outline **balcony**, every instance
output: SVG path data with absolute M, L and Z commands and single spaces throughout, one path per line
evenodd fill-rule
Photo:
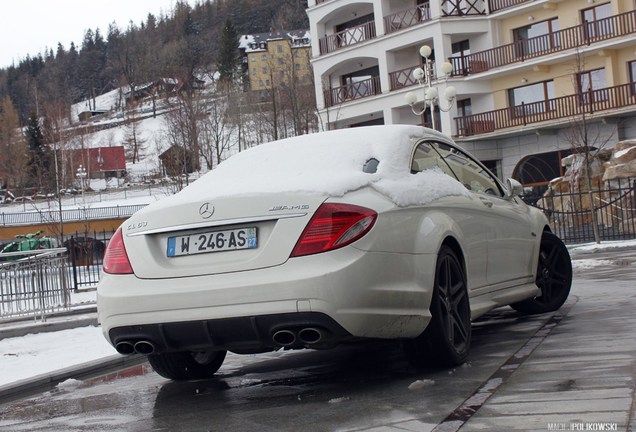
M 527 3 L 534 0 L 489 0 L 489 10 L 491 14 L 498 11 L 516 6 L 522 4 Z
M 374 21 L 371 21 L 364 24 L 346 29 L 336 33 L 324 37 L 319 40 L 320 55 L 323 55 L 340 49 L 349 46 L 368 40 L 372 39 L 376 37 L 376 30 Z
M 431 14 L 429 4 L 417 6 L 419 7 L 409 9 L 384 17 L 385 33 L 388 34 L 431 20 Z
M 631 11 L 618 15 L 568 28 L 551 33 L 519 41 L 488 50 L 475 53 L 460 57 L 454 57 L 449 59 L 453 65 L 453 76 L 468 75 L 483 72 L 499 67 L 521 62 L 527 59 L 535 58 L 558 52 L 588 45 L 602 41 L 618 38 L 636 33 L 636 11 Z
M 356 82 L 339 87 L 328 89 L 323 91 L 325 104 L 326 108 L 339 105 L 345 102 L 381 94 L 381 90 L 380 77 L 372 77 L 372 78 Z
M 420 64 L 396 71 L 389 73 L 390 87 L 390 91 L 398 90 L 402 88 L 413 86 L 418 84 L 417 80 L 413 76 L 413 71 L 417 68 L 423 68 L 423 64 Z M 432 81 L 437 79 L 435 71 L 436 71 L 435 62 L 431 60 L 430 65 L 430 74 Z
M 454 118 L 458 136 L 473 136 L 533 124 L 552 121 L 579 116 L 583 114 L 594 114 L 598 112 L 604 112 L 631 106 L 636 110 L 636 93 L 635 82 L 601 89 L 582 94 L 576 94 L 492 111 L 461 117 Z
M 442 0 L 441 5 L 442 16 L 465 16 L 486 15 L 485 0 Z

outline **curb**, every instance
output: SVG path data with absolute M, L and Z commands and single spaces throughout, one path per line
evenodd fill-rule
M 52 389 L 60 383 L 69 379 L 86 380 L 84 379 L 93 378 L 115 371 L 132 366 L 140 365 L 146 361 L 146 356 L 140 355 L 133 355 L 125 356 L 117 354 L 112 356 L 73 366 L 40 375 L 0 386 L 0 403 L 4 403 L 27 396 L 47 391 Z
M 0 324 L 0 340 L 8 338 L 21 337 L 30 334 L 61 331 L 80 327 L 93 326 L 98 326 L 97 319 L 96 308 L 90 308 L 79 311 L 47 317 L 48 321 L 40 322 L 33 320 L 33 318 L 22 320 L 11 321 Z

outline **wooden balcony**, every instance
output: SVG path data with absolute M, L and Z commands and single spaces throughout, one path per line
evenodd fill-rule
M 376 30 L 374 21 L 370 21 L 362 25 L 346 29 L 342 31 L 324 37 L 319 40 L 320 55 L 323 55 L 348 46 L 354 45 L 361 42 L 372 39 L 376 37 Z
M 442 16 L 465 16 L 486 15 L 486 7 L 485 0 L 441 0 L 441 6 Z
M 489 10 L 491 14 L 495 12 L 522 4 L 527 3 L 534 0 L 489 0 Z
M 519 41 L 484 51 L 474 53 L 460 57 L 454 57 L 449 59 L 453 65 L 453 76 L 473 74 L 539 57 L 558 52 L 588 45 L 598 42 L 621 37 L 628 35 L 636 34 L 636 11 L 631 11 L 618 15 L 568 28 L 551 33 Z
M 421 64 L 396 71 L 389 73 L 390 86 L 390 90 L 392 91 L 411 86 L 418 84 L 417 80 L 413 77 L 413 71 L 418 67 L 422 68 L 425 67 Z M 435 67 L 435 62 L 430 62 L 430 75 L 432 80 L 436 80 Z
M 335 88 L 324 90 L 324 100 L 326 108 L 339 105 L 345 102 L 381 94 L 381 90 L 380 77 L 372 77 L 372 78 Z
M 426 5 L 421 5 L 417 7 L 409 9 L 384 17 L 385 31 L 386 34 L 392 33 L 402 29 L 411 27 L 424 22 L 431 20 L 430 6 Z
M 533 124 L 569 118 L 576 120 L 577 116 L 584 114 L 594 114 L 598 112 L 605 112 L 631 106 L 636 110 L 636 83 L 631 83 L 597 90 L 582 94 L 575 94 L 534 103 L 524 104 L 512 107 L 455 118 L 457 136 L 471 136 Z

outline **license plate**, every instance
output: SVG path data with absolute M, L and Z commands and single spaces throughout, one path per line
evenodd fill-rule
M 255 227 L 199 233 L 190 235 L 168 237 L 167 246 L 167 256 L 172 257 L 205 253 L 230 251 L 233 250 L 252 249 L 257 247 L 257 231 Z

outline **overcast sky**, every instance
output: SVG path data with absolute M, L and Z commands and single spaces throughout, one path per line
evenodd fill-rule
M 5 68 L 29 55 L 33 57 L 50 47 L 55 52 L 59 41 L 67 51 L 72 41 L 79 48 L 86 30 L 99 28 L 105 39 L 109 24 L 114 21 L 122 31 L 126 28 L 131 20 L 137 25 L 146 19 L 148 12 L 157 15 L 161 12 L 169 14 L 177 0 L 103 0 L 99 1 L 81 0 L 3 0 L 1 4 L 0 21 L 0 68 Z M 191 4 L 195 4 L 195 0 L 187 0 Z

